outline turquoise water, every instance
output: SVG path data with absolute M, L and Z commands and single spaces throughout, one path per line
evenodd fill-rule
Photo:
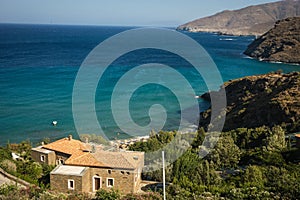
M 0 30 L 0 145 L 9 142 L 19 142 L 26 139 L 36 142 L 46 137 L 54 139 L 60 138 L 70 134 L 76 134 L 72 113 L 72 94 L 75 77 L 80 65 L 91 50 L 102 41 L 115 34 L 135 27 L 104 27 L 82 26 L 28 25 L 19 25 L 1 24 Z M 96 95 L 96 109 L 99 122 L 109 138 L 114 138 L 118 132 L 122 132 L 116 125 L 113 119 L 110 106 L 110 98 L 114 85 L 126 70 L 130 70 L 134 66 L 147 63 L 158 62 L 173 66 L 188 79 L 198 95 L 207 91 L 204 81 L 185 61 L 167 52 L 149 49 L 141 51 L 132 52 L 121 57 L 114 62 L 106 73 L 105 79 L 101 80 Z M 254 38 L 250 36 L 242 37 L 223 36 L 207 33 L 184 33 L 193 38 L 206 49 L 214 60 L 222 76 L 224 81 L 245 76 L 267 73 L 281 69 L 285 72 L 299 71 L 300 66 L 260 62 L 246 57 L 241 53 Z M 169 130 L 176 129 L 180 118 L 179 105 L 173 93 L 165 88 L 154 85 L 149 85 L 139 89 L 134 95 L 130 104 L 132 111 L 131 115 L 137 124 L 144 126 L 149 123 L 148 111 L 150 106 L 158 103 L 164 106 L 168 114 L 167 122 L 164 129 Z M 201 111 L 208 106 L 205 102 L 199 101 Z M 57 126 L 50 125 L 53 120 L 59 121 Z M 173 84 L 177 87 L 182 87 L 174 80 Z M 94 133 L 95 130 L 87 130 L 87 133 Z

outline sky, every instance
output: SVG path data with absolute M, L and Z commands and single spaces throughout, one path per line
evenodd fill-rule
M 60 24 L 83 25 L 102 25 L 125 26 L 155 26 L 174 27 L 198 18 L 214 14 L 223 10 L 231 10 L 258 4 L 272 2 L 277 0 L 0 0 L 0 23 L 19 23 L 42 24 Z

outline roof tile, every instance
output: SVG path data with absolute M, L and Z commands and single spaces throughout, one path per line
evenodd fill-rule
M 91 146 L 78 140 L 70 138 L 65 138 L 58 140 L 47 145 L 43 145 L 42 148 L 59 152 L 71 155 L 65 162 L 66 165 L 86 166 L 103 167 L 110 168 L 133 169 L 137 168 L 144 160 L 144 152 L 127 152 L 129 151 L 121 152 L 110 152 L 97 149 L 95 153 L 90 153 Z

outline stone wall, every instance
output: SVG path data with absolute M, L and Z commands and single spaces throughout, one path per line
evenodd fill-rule
M 135 192 L 134 183 L 135 172 L 132 170 L 115 169 L 97 168 L 90 168 L 90 184 L 91 192 L 95 192 L 93 186 L 93 182 L 94 176 L 102 177 L 101 178 L 101 188 L 105 189 L 109 189 L 112 188 L 108 186 L 108 180 L 106 179 L 110 178 L 114 179 L 114 184 L 113 188 L 118 190 L 122 193 L 126 194 Z
M 32 159 L 36 162 L 38 162 L 42 164 L 44 162 L 41 162 L 40 155 L 41 157 L 41 153 L 35 150 L 31 150 L 31 155 Z
M 94 168 L 89 168 L 82 176 L 67 175 L 59 174 L 51 174 L 50 177 L 51 189 L 54 190 L 66 193 L 67 192 L 96 192 L 94 186 L 94 177 L 101 177 L 101 186 L 100 188 L 109 190 L 109 189 L 113 188 L 120 191 L 122 194 L 135 193 L 139 190 L 141 179 L 141 175 L 137 173 L 142 171 L 137 169 L 135 171 L 131 170 L 121 169 Z M 68 179 L 74 180 L 75 186 L 74 190 L 68 189 Z M 113 179 L 113 187 L 108 186 L 108 179 Z
M 56 157 L 55 152 L 52 152 L 48 154 L 47 159 L 47 164 L 50 165 L 55 165 L 56 163 Z
M 31 150 L 31 155 L 33 160 L 40 163 L 40 164 L 55 165 L 56 165 L 56 157 L 55 152 L 51 152 L 47 154 L 46 153 L 40 152 L 37 150 Z M 44 163 L 41 159 L 41 156 L 44 156 Z
M 91 191 L 90 182 L 91 182 L 90 177 L 90 170 L 88 169 L 84 175 L 82 177 L 82 192 L 86 192 L 87 193 Z
M 45 149 L 41 149 L 41 151 L 38 151 L 40 150 L 36 148 L 31 150 L 31 155 L 34 161 L 41 163 L 41 164 L 54 165 L 64 164 L 66 160 L 71 156 L 69 155 L 64 153 L 51 151 L 50 153 L 46 153 L 42 151 Z M 45 159 L 44 162 L 41 160 L 41 156 L 44 156 Z
M 88 183 L 87 185 L 89 176 L 88 169 L 82 176 L 70 175 L 54 174 L 50 174 L 50 177 L 51 189 L 57 191 L 65 193 L 70 193 L 75 192 L 73 193 L 85 192 L 89 192 L 89 185 Z M 68 186 L 68 180 L 74 180 L 74 189 L 69 189 Z

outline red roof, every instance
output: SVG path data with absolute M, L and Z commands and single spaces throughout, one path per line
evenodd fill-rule
M 71 156 L 65 161 L 66 166 L 67 165 L 85 166 L 98 167 L 115 168 L 132 169 L 136 169 L 144 160 L 144 152 L 110 152 L 97 149 L 95 153 L 91 153 L 91 145 L 82 142 L 78 140 L 72 139 L 72 137 L 67 137 L 69 138 L 64 138 L 51 143 L 46 145 L 43 145 L 42 148 L 58 152 L 65 153 Z

